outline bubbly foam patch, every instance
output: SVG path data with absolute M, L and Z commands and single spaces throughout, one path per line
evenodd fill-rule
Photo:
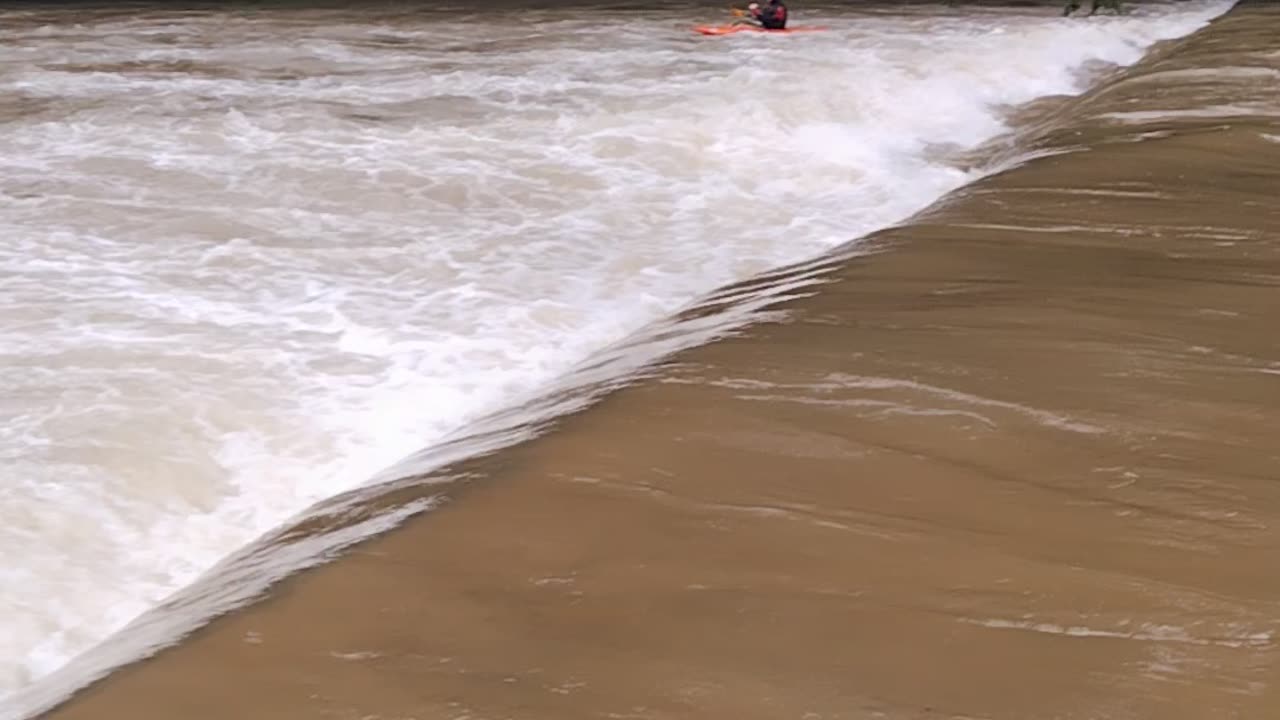
M 1092 62 L 1133 63 L 1152 42 L 1188 33 L 1230 5 L 1224 1 L 1144 6 L 1128 17 L 1076 22 L 1042 11 L 852 16 L 849 10 L 807 11 L 832 31 L 804 36 L 695 37 L 669 15 L 577 10 L 443 19 L 311 11 L 102 16 L 0 12 L 0 327 L 0 469 L 4 499 L 0 537 L 0 697 L 33 684 L 187 584 L 221 558 L 315 502 L 366 482 L 379 471 L 551 382 L 586 357 L 719 285 L 807 257 L 909 215 L 973 177 L 930 154 L 938 143 L 969 148 L 1006 130 L 996 108 L 1083 89 L 1077 70 Z

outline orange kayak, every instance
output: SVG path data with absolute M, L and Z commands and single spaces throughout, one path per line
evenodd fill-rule
M 829 29 L 825 26 L 794 26 L 779 30 L 769 30 L 753 25 L 741 24 L 739 25 L 700 25 L 693 28 L 694 32 L 704 35 L 717 36 L 747 32 L 752 33 L 786 34 L 808 32 L 817 32 Z

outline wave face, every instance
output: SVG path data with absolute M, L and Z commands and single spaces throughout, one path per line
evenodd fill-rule
M 807 7 L 804 20 L 829 24 L 830 33 L 790 37 L 693 38 L 680 17 L 603 9 L 455 14 L 445 20 L 351 11 L 135 12 L 131 14 L 0 12 L 0 273 L 0 398 L 0 461 L 5 499 L 0 534 L 0 698 L 38 681 L 189 583 L 226 555 L 317 502 L 361 485 L 401 459 L 554 382 L 591 355 L 723 284 L 808 257 L 914 213 L 980 173 L 947 164 L 935 147 L 973 148 L 1007 130 L 1002 109 L 1048 95 L 1081 93 L 1089 66 L 1134 63 L 1153 42 L 1186 34 L 1227 9 L 1227 1 L 1149 4 L 1127 17 L 1070 22 L 1045 9 L 958 12 L 937 7 L 893 14 Z

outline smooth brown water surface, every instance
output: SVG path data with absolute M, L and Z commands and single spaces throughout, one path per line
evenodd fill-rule
M 1046 156 L 966 188 L 912 223 L 872 236 L 873 254 L 833 262 L 826 285 L 785 305 L 786 319 L 677 356 L 654 378 L 620 391 L 537 440 L 461 466 L 474 479 L 449 491 L 453 502 L 318 569 L 293 577 L 255 607 L 222 618 L 180 644 L 99 683 L 47 717 L 92 720 L 155 718 L 520 718 L 721 718 L 1262 719 L 1279 712 L 1280 524 L 1280 117 L 1280 8 L 1246 5 L 1056 113 L 1028 143 Z

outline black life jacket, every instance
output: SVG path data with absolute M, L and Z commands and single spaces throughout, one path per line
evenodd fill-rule
M 763 27 L 767 29 L 784 29 L 787 21 L 787 7 L 781 2 L 773 2 L 763 6 L 760 11 L 760 20 Z

